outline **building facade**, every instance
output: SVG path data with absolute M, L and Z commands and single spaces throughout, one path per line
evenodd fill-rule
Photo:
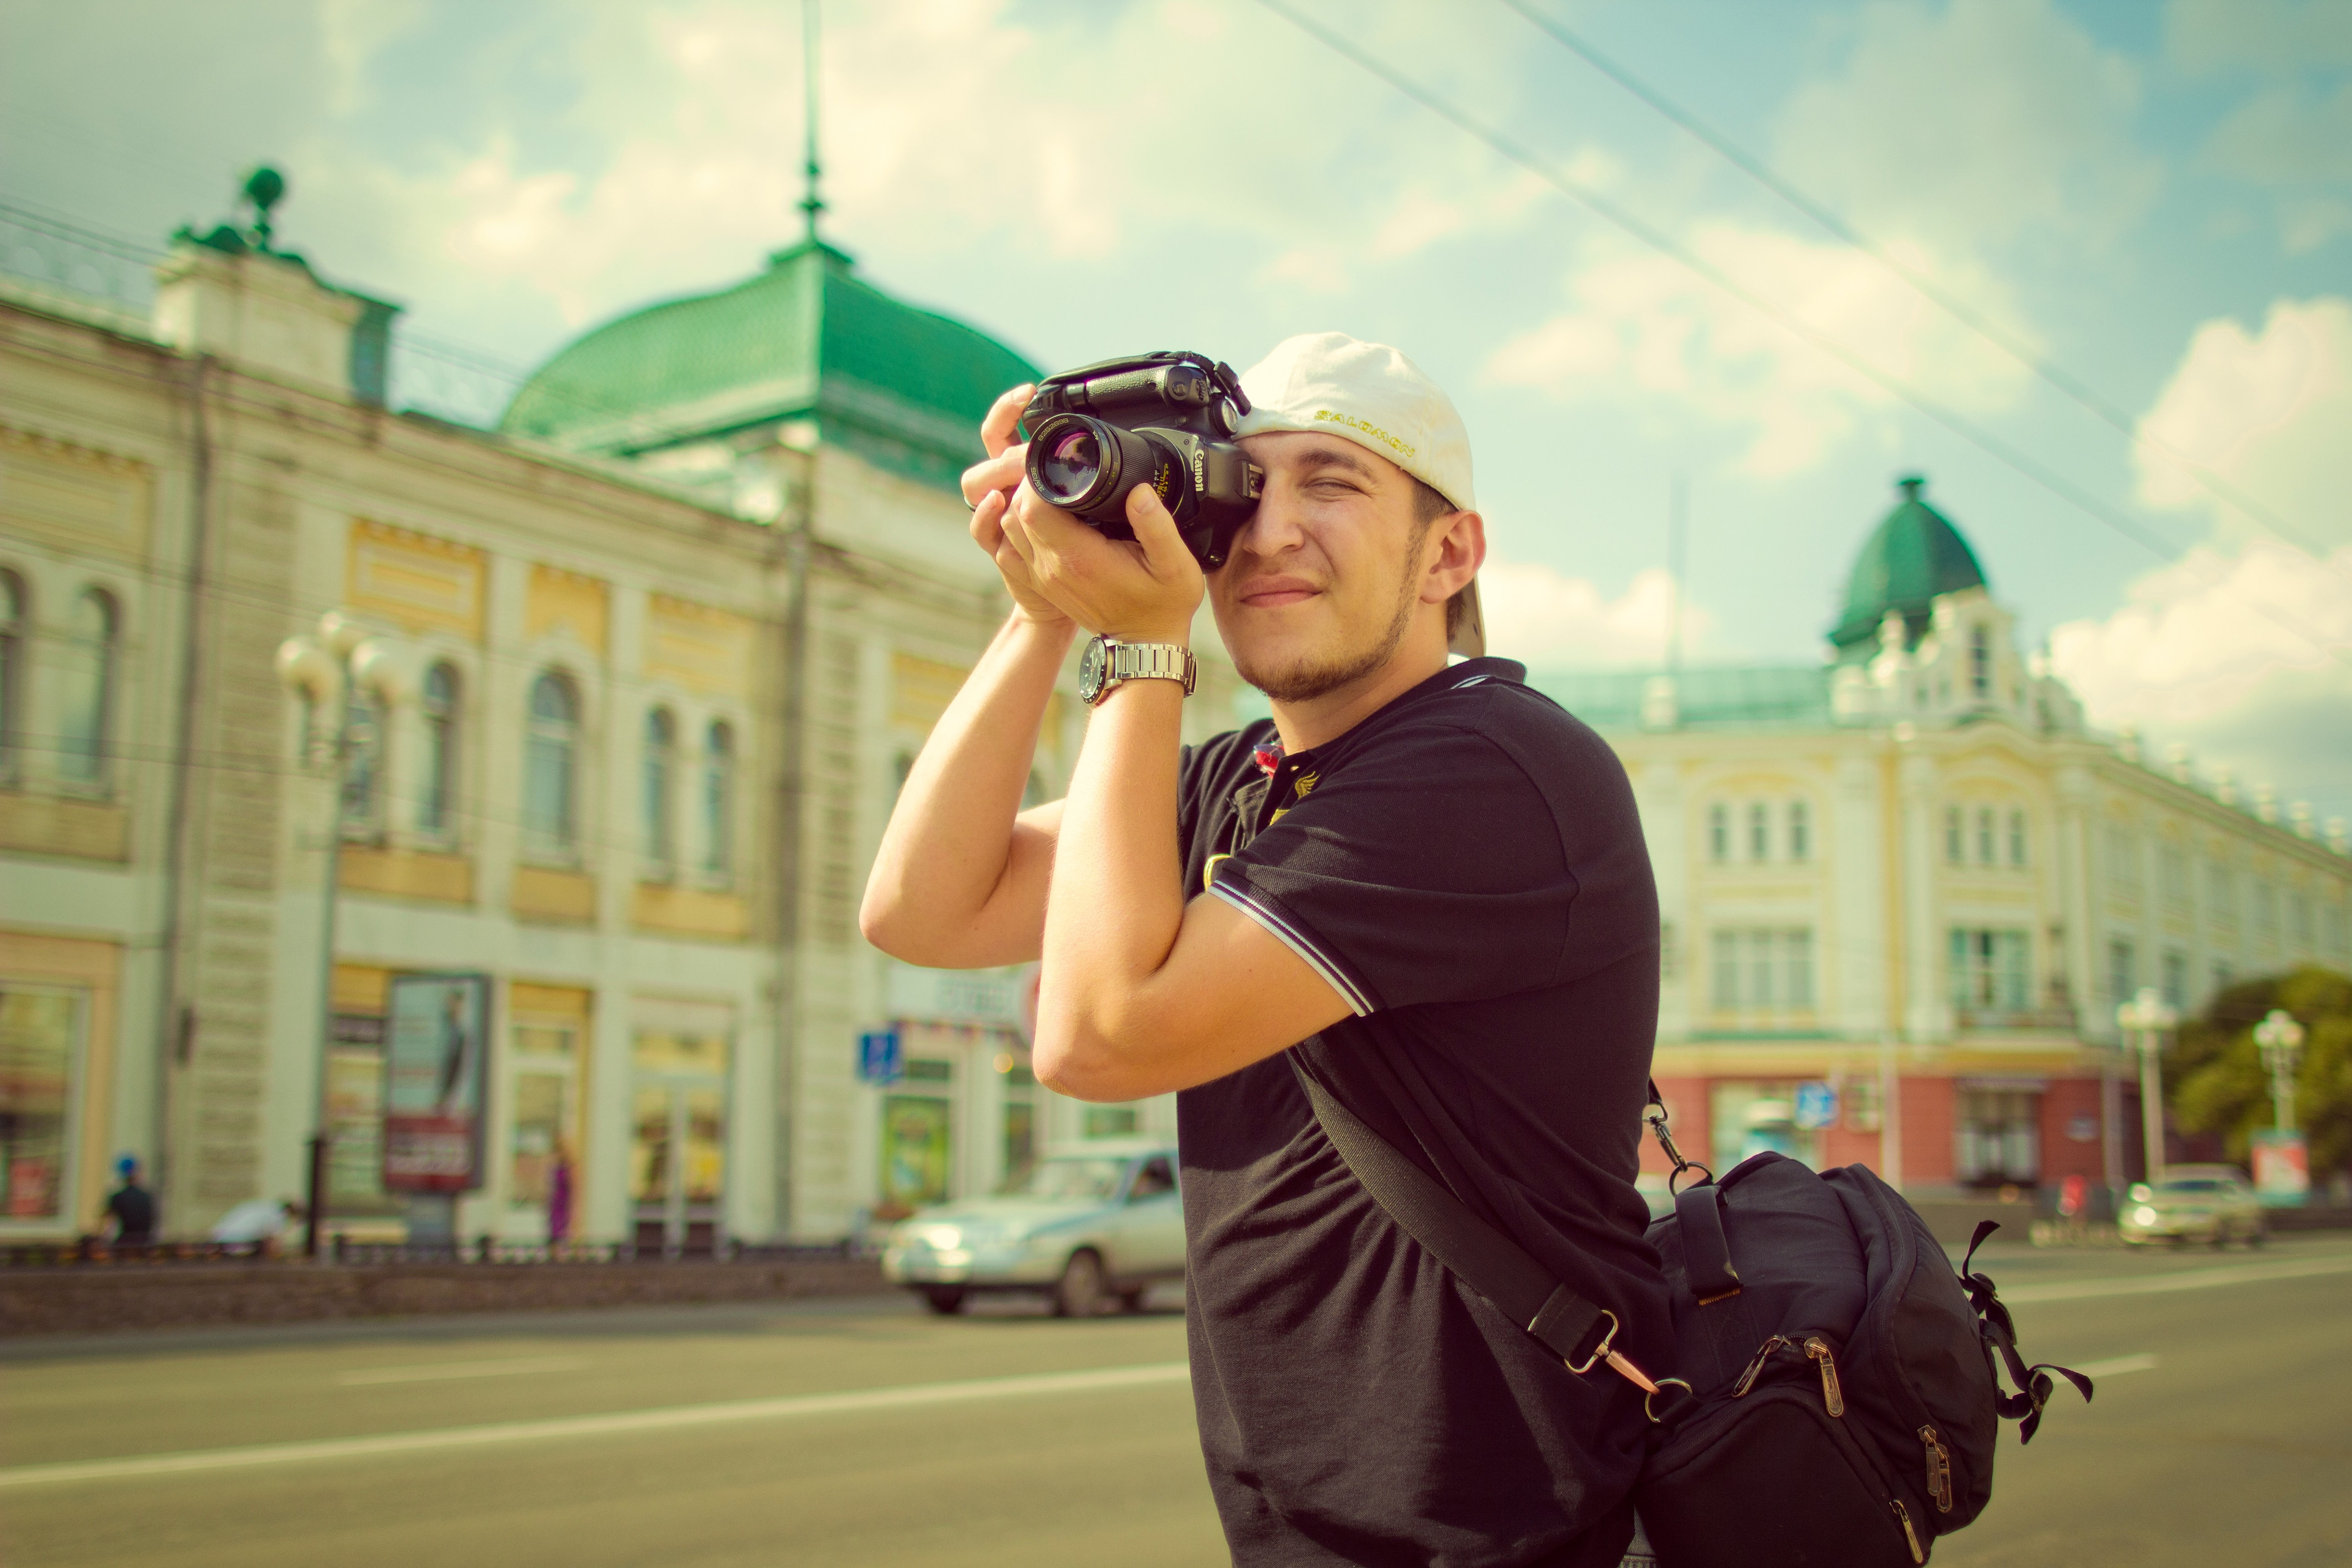
M 198 1235 L 236 1203 L 304 1193 L 310 1138 L 327 1134 L 331 1229 L 396 1237 L 410 1209 L 380 1181 L 388 1015 L 401 976 L 484 976 L 479 1184 L 457 1206 L 460 1236 L 543 1240 L 567 1188 L 572 1237 L 696 1251 L 725 1240 L 833 1239 L 915 1203 L 992 1186 L 1044 1141 L 1167 1125 L 1165 1104 L 1085 1109 L 1041 1091 L 1026 1070 L 1020 973 L 950 976 L 894 965 L 861 942 L 855 909 L 898 780 L 1006 608 L 952 489 L 990 398 L 1034 369 L 976 331 L 888 298 L 814 238 L 738 288 L 635 312 L 572 343 L 522 385 L 492 431 L 385 406 L 392 306 L 330 285 L 253 229 L 181 237 L 158 264 L 152 311 L 12 279 L 0 288 L 0 1237 L 50 1238 L 96 1230 L 118 1155 L 142 1163 L 172 1236 Z M 1081 736 L 1082 710 L 1066 692 L 1048 721 L 1034 790 L 1057 794 Z M 895 1084 L 858 1079 L 858 1036 L 896 1026 L 905 1066 Z M 1192 723 L 1223 729 L 1236 686 L 1211 644 Z
M 1561 677 L 1539 683 L 1609 737 L 1633 777 L 1659 884 L 1666 954 L 1655 1072 L 1685 1151 L 1721 1170 L 1759 1147 L 1782 1148 L 1818 1164 L 1864 1161 L 1916 1193 L 2032 1185 L 2078 1174 L 2112 1186 L 2140 1169 L 2136 1061 L 2116 1038 L 2115 1006 L 2147 985 L 2187 1011 L 2235 978 L 2314 963 L 2352 969 L 2352 867 L 2340 822 L 2318 835 L 2307 813 L 2195 774 L 2185 756 L 2153 767 L 2133 736 L 2095 736 L 2068 689 L 2016 647 L 2012 618 L 1991 595 L 1973 550 L 1913 480 L 1861 551 L 1824 665 Z

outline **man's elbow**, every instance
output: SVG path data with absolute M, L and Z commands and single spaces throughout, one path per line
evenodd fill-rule
M 894 958 L 914 964 L 923 961 L 918 955 L 919 934 L 912 929 L 904 900 L 897 896 L 897 890 L 877 879 L 868 883 L 859 908 L 858 925 L 861 936 L 873 947 Z
M 1086 1021 L 1067 1020 L 1053 1023 L 1042 1020 L 1032 1051 L 1032 1068 L 1039 1082 L 1054 1092 L 1080 1100 L 1100 1103 L 1119 1102 L 1141 1098 L 1157 1091 L 1146 1082 L 1148 1065 L 1143 1059 L 1143 1043 L 1129 1037 L 1129 1031 Z

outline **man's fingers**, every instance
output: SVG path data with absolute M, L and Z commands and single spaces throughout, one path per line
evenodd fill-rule
M 1026 449 L 1025 443 L 1007 447 L 996 456 L 967 468 L 960 479 L 960 490 L 968 506 L 974 506 L 988 493 L 1012 490 L 1018 486 L 1024 477 Z
M 1013 443 L 1022 412 L 1035 390 L 1032 384 L 1023 384 L 1001 395 L 992 405 L 982 426 L 982 444 L 992 458 L 1001 457 Z
M 1126 505 L 1127 517 L 1145 556 L 1146 563 L 1153 576 L 1166 582 L 1180 581 L 1188 570 L 1198 570 L 1166 506 L 1149 486 L 1139 484 L 1129 492 Z
M 971 537 L 992 558 L 996 556 L 1003 542 L 1003 522 L 1009 506 L 1009 498 L 1004 491 L 992 489 L 982 495 L 974 509 L 970 524 Z

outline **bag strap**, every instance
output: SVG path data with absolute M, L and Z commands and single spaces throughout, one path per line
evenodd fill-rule
M 1294 1052 L 1286 1055 L 1327 1137 L 1362 1185 L 1390 1216 L 1444 1265 L 1581 1375 L 1603 1361 L 1652 1396 L 1660 1387 L 1612 1346 L 1621 1325 L 1615 1313 L 1593 1303 L 1555 1278 L 1538 1259 L 1473 1211 L 1344 1105 L 1307 1070 Z
M 1998 1355 L 2019 1393 L 2000 1394 L 1996 1373 L 1996 1406 L 1999 1416 L 2020 1420 L 2021 1444 L 2028 1443 L 2039 1426 L 2043 1410 L 2055 1386 L 2048 1373 L 2054 1372 L 2071 1383 L 2087 1404 L 2093 1399 L 2094 1383 L 2089 1376 L 2055 1363 L 2026 1363 L 2017 1346 L 2014 1323 L 2007 1306 L 1998 1300 L 1992 1279 L 1972 1268 L 1976 1250 L 2000 1224 L 1987 1219 L 1977 1225 L 1958 1274 L 1979 1320 L 1979 1335 Z

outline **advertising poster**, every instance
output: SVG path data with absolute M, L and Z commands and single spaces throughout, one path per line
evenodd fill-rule
M 2303 1132 L 2261 1130 L 2252 1134 L 2252 1152 L 2255 1186 L 2263 1204 L 2275 1206 L 2298 1206 L 2306 1200 L 2310 1188 L 2307 1145 Z
M 395 975 L 391 982 L 383 1122 L 383 1186 L 388 1191 L 456 1193 L 482 1186 L 489 979 L 478 974 Z

